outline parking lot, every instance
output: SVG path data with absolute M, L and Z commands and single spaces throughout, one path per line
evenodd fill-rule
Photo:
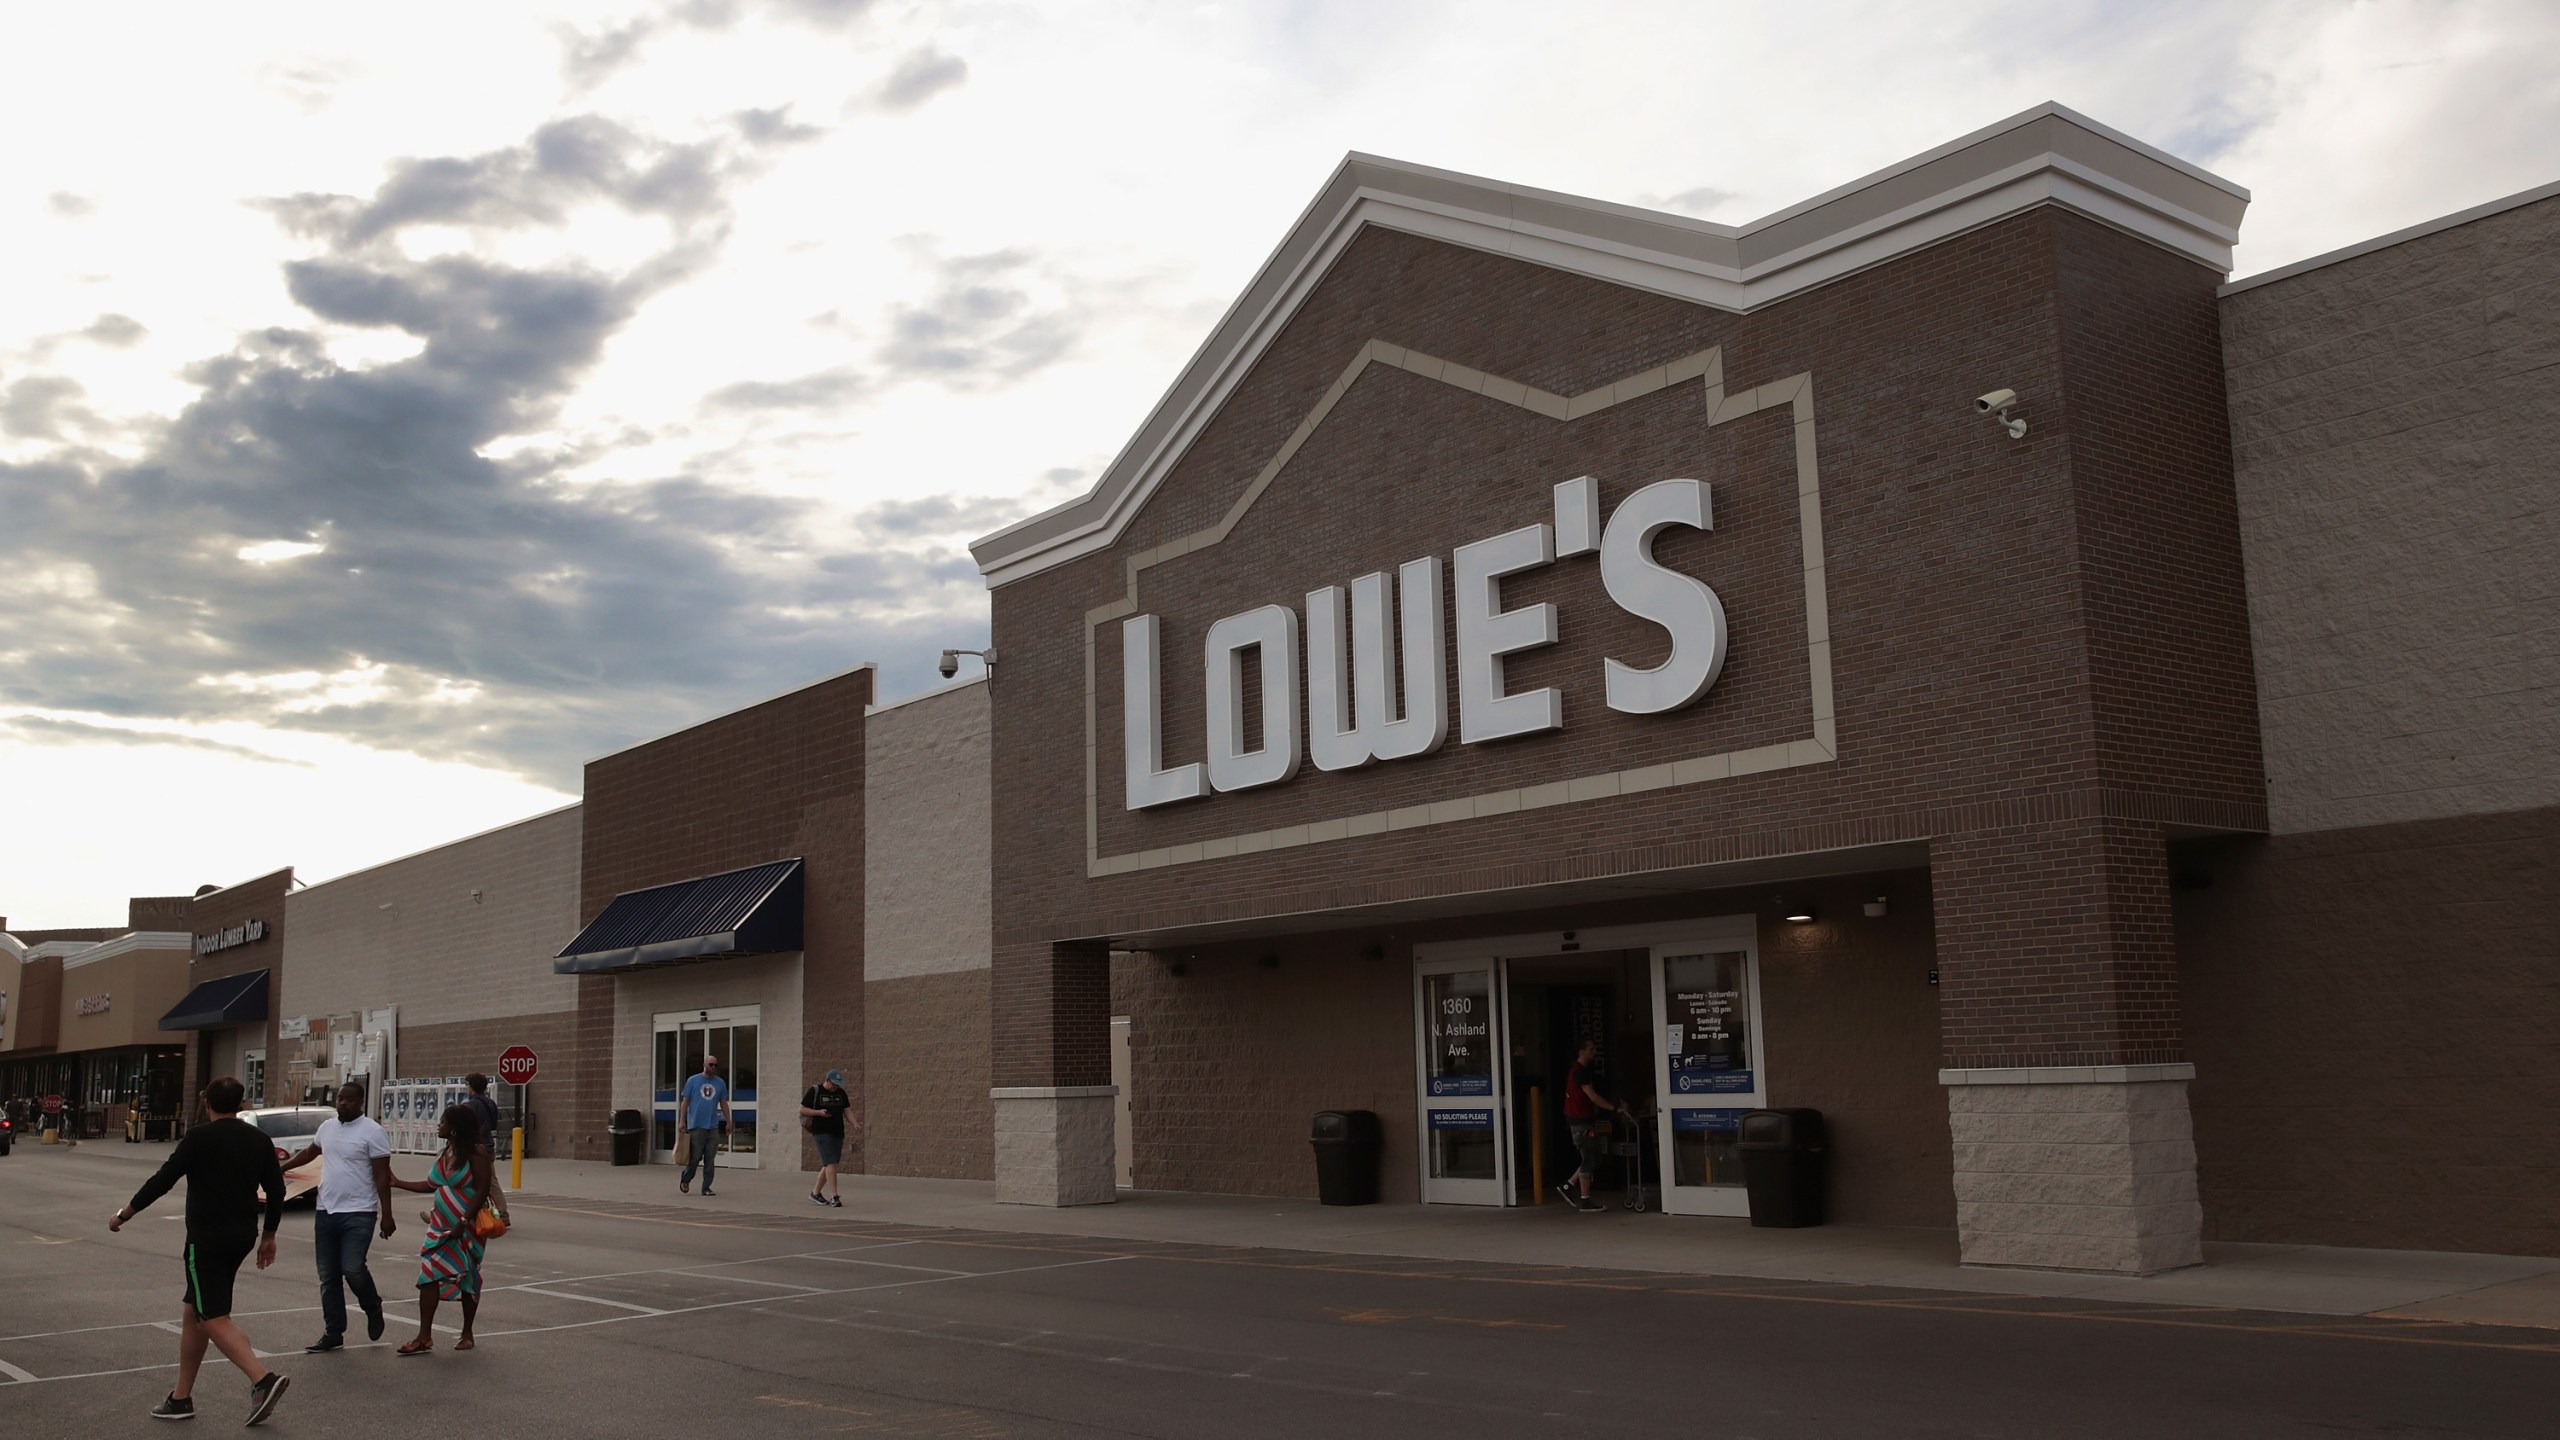
M 320 1329 L 304 1211 L 291 1214 L 277 1267 L 243 1274 L 236 1317 L 295 1384 L 270 1429 L 419 1431 L 428 1418 L 494 1435 L 758 1434 L 959 1436 L 1428 1434 L 1477 1436 L 2308 1435 L 2404 1428 L 2481 1436 L 2548 1434 L 2548 1383 L 2560 1333 L 1598 1271 L 951 1230 L 865 1221 L 842 1212 L 743 1214 L 697 1199 L 649 1204 L 523 1195 L 516 1233 L 492 1244 L 478 1351 L 398 1359 L 415 1307 L 395 1298 L 386 1343 L 315 1357 L 298 1352 Z M 176 1196 L 111 1237 L 104 1220 L 148 1168 L 119 1146 L 21 1150 L 0 1172 L 0 1409 L 12 1437 L 129 1434 L 170 1384 L 178 1290 Z M 230 1424 L 244 1386 L 216 1360 L 197 1391 L 203 1419 Z M 375 1245 L 375 1275 L 404 1294 L 417 1225 L 405 1214 L 402 1237 Z

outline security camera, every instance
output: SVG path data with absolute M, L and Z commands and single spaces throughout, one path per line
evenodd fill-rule
M 940 654 L 937 666 L 939 674 L 946 679 L 955 677 L 958 670 L 958 656 L 953 650 L 945 649 Z
M 2012 389 L 2002 388 L 1980 395 L 1975 402 L 1979 413 L 1994 414 L 2012 439 L 2022 439 L 2027 431 L 2027 422 L 2022 418 L 2012 418 L 2008 411 L 2019 403 L 2018 393 Z

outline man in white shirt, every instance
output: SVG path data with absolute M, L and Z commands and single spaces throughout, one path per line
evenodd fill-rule
M 392 1188 L 389 1159 L 392 1149 L 386 1130 L 365 1113 L 366 1091 L 360 1083 L 349 1082 L 336 1092 L 337 1117 L 322 1123 L 311 1144 L 285 1162 L 285 1169 L 299 1168 L 316 1156 L 326 1159 L 316 1197 L 313 1235 L 325 1328 L 325 1335 L 305 1349 L 311 1353 L 341 1350 L 347 1322 L 344 1288 L 353 1288 L 366 1317 L 368 1338 L 379 1342 L 386 1326 L 382 1301 L 367 1267 L 367 1251 L 377 1220 L 382 1238 L 389 1239 L 397 1229 L 388 1200 Z

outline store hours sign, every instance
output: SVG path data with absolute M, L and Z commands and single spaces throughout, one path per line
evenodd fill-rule
M 1585 475 L 1554 486 L 1554 518 L 1458 546 L 1445 559 L 1451 613 L 1443 616 L 1443 556 L 1433 555 L 1306 593 L 1302 608 L 1274 603 L 1221 618 L 1208 628 L 1199 672 L 1205 692 L 1206 760 L 1168 767 L 1163 762 L 1164 672 L 1157 615 L 1135 614 L 1122 623 L 1125 807 L 1132 811 L 1288 781 L 1310 759 L 1320 770 L 1343 771 L 1431 754 L 1447 742 L 1453 709 L 1446 682 L 1446 655 L 1454 642 L 1457 664 L 1456 726 L 1460 743 L 1473 744 L 1563 728 L 1564 698 L 1556 686 L 1513 692 L 1505 686 L 1505 658 L 1558 642 L 1558 607 L 1552 602 L 1506 609 L 1503 582 L 1573 556 L 1596 553 L 1609 602 L 1667 632 L 1671 651 L 1659 665 L 1641 668 L 1606 658 L 1597 679 L 1609 708 L 1634 715 L 1675 711 L 1703 697 L 1721 673 L 1728 646 L 1727 618 L 1718 594 L 1702 580 L 1659 564 L 1652 555 L 1655 538 L 1668 527 L 1714 528 L 1708 482 L 1682 478 L 1659 480 L 1632 493 L 1601 523 L 1596 479 Z M 1246 749 L 1248 666 L 1260 686 L 1259 745 Z M 1308 726 L 1300 727 L 1301 678 Z

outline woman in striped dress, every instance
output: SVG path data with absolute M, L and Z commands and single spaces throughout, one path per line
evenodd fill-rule
M 480 1118 L 469 1105 L 454 1105 L 442 1114 L 438 1133 L 445 1143 L 426 1181 L 391 1180 L 398 1189 L 434 1195 L 433 1207 L 423 1215 L 427 1227 L 417 1284 L 420 1326 L 417 1336 L 397 1348 L 401 1356 L 425 1354 L 433 1350 L 433 1322 L 441 1299 L 460 1299 L 463 1325 L 454 1349 L 466 1351 L 475 1347 L 473 1331 L 481 1285 L 480 1269 L 486 1243 L 474 1231 L 479 1211 L 490 1204 L 495 1190 L 494 1166 L 488 1150 L 479 1143 Z

